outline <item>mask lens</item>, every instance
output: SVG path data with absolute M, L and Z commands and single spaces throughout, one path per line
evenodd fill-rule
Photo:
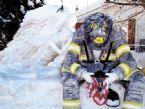
M 102 36 L 97 36 L 94 41 L 96 44 L 103 44 L 104 42 L 104 37 Z

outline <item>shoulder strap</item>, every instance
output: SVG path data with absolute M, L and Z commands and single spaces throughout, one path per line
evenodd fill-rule
M 107 53 L 107 57 L 106 57 L 105 61 L 103 61 L 104 66 L 103 69 L 104 70 L 107 66 L 105 62 L 107 62 L 109 58 L 113 44 L 113 42 L 111 42 L 110 45 L 109 49 Z
M 83 40 L 83 44 L 85 49 L 85 52 L 87 57 L 87 61 L 90 61 L 89 58 L 88 50 L 85 40 Z
M 87 43 L 86 40 L 83 40 L 83 44 L 85 51 L 85 53 L 87 57 L 87 62 L 92 63 L 94 63 L 94 59 L 95 61 L 94 56 L 92 49 L 88 46 L 87 47 Z
M 92 63 L 94 63 L 94 55 L 91 48 L 90 50 L 89 47 L 88 47 L 86 42 L 87 41 L 83 40 L 83 44 L 85 49 L 86 57 L 87 55 L 87 62 Z
M 105 61 L 108 61 L 111 51 L 113 45 L 113 41 L 112 43 L 111 41 L 109 49 L 107 53 L 107 56 Z

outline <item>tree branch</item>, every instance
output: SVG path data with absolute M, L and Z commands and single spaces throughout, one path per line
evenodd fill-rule
M 145 6 L 145 3 L 137 3 L 129 2 L 131 3 L 124 2 L 126 3 L 121 2 L 109 1 L 104 2 L 107 3 L 112 3 L 120 5 L 139 5 L 137 6 L 141 5 L 139 6 Z
M 138 15 L 143 12 L 144 12 L 144 10 L 140 10 L 142 11 L 137 12 L 125 19 L 119 21 L 115 21 L 114 23 L 118 23 L 126 21 L 131 18 Z

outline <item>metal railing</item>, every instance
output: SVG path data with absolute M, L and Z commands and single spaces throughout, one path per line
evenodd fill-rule
M 131 49 L 131 50 L 135 50 L 137 52 L 145 52 L 145 44 L 129 44 L 129 45 Z

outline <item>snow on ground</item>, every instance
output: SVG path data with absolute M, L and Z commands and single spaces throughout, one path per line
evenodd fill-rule
M 54 79 L 53 81 L 46 79 L 17 79 L 13 80 L 9 79 L 0 82 L 0 109 L 61 109 L 62 103 L 62 86 L 58 80 L 59 79 Z
M 11 42 L 8 46 L 12 49 L 6 49 L 4 52 L 2 51 L 0 57 L 1 60 L 2 60 L 4 56 L 5 61 L 1 61 L 0 65 L 1 63 L 0 70 L 0 109 L 62 109 L 62 97 L 63 99 L 62 90 L 62 85 L 60 81 L 60 77 L 59 73 L 61 63 L 64 57 L 63 53 L 59 56 L 56 57 L 53 62 L 50 62 L 49 66 L 47 66 L 42 62 L 41 64 L 35 63 L 39 59 L 40 59 L 39 55 L 41 56 L 39 53 L 44 54 L 42 53 L 47 54 L 45 58 L 53 54 L 48 54 L 51 52 L 44 52 L 46 50 L 45 48 L 43 52 L 38 52 L 37 57 L 32 57 L 33 53 L 29 51 L 29 54 L 25 61 L 29 63 L 29 66 L 24 66 L 28 64 L 22 62 L 25 60 L 21 60 L 16 55 L 19 51 L 19 50 L 24 48 L 26 46 L 18 45 L 22 43 L 18 39 L 23 39 L 24 43 L 26 40 L 31 42 L 31 38 L 34 45 L 38 40 L 37 46 L 38 45 L 44 44 L 42 43 L 38 42 L 40 41 L 45 42 L 44 45 L 45 45 L 45 43 L 49 42 L 47 38 L 48 37 L 44 37 L 46 35 L 51 33 L 50 29 L 48 33 L 46 26 L 48 26 L 51 22 L 46 23 L 47 19 L 48 18 L 44 18 L 45 14 L 42 13 L 40 14 L 44 16 L 39 16 L 39 18 L 32 18 L 31 13 L 33 13 L 33 17 L 40 15 L 39 11 L 44 12 L 50 12 L 47 10 L 42 10 L 39 8 L 38 10 L 32 11 L 27 14 L 31 14 L 23 21 L 28 21 L 26 26 L 30 27 L 30 30 L 24 29 L 25 25 L 23 23 L 22 26 L 21 33 L 19 30 L 19 35 L 17 34 L 14 39 L 16 41 L 14 44 L 19 44 L 14 46 L 9 46 L 13 44 Z M 83 86 L 82 85 L 80 89 L 81 95 L 81 101 L 82 109 L 113 109 L 105 106 L 99 107 L 90 100 L 87 96 L 86 90 L 85 90 Z M 124 88 L 118 84 L 113 84 L 111 87 L 118 92 L 121 98 L 122 101 L 123 99 Z M 134 57 L 140 61 L 144 62 L 143 57 L 139 57 L 141 56 L 135 53 Z M 16 59 L 18 58 L 19 60 L 10 60 L 6 56 Z M 10 47 L 16 47 L 19 46 L 16 50 L 16 51 L 13 51 L 12 48 Z M 39 36 L 42 35 L 38 39 L 32 36 Z M 33 32 L 35 33 L 31 33 L 32 27 L 34 27 Z M 44 26 L 40 25 L 39 23 L 42 23 L 46 25 Z M 51 30 L 55 33 L 56 28 Z M 44 7 L 43 9 L 48 9 L 50 8 Z M 26 39 L 24 39 L 24 37 L 19 36 L 24 35 Z M 114 109 L 120 109 L 121 107 L 122 106 L 119 107 Z M 35 31 L 35 26 L 37 26 L 37 29 Z M 32 23 L 36 24 L 37 25 L 32 25 Z M 15 61 L 20 63 L 16 63 L 14 64 Z M 51 21 L 56 21 L 52 19 L 51 19 Z M 43 31 L 44 28 L 47 31 Z M 27 36 L 28 33 L 31 36 Z M 37 52 L 37 49 L 33 50 Z M 14 52 L 10 52 L 8 52 L 9 50 Z M 141 65 L 145 67 L 145 64 Z M 43 37 L 46 39 L 44 41 Z M 56 34 L 55 34 L 56 37 L 58 35 Z M 39 25 L 40 27 L 39 29 L 38 27 Z M 70 31 L 68 28 L 66 29 Z M 54 34 L 50 34 L 53 36 Z M 40 48 L 43 46 L 39 46 Z M 23 55 L 23 51 L 21 54 Z M 51 12 L 53 12 L 52 9 Z M 53 18 L 52 15 L 51 18 Z M 32 22 L 29 21 L 34 21 Z M 63 35 L 65 34 L 60 34 Z M 31 57 L 30 59 L 28 58 Z M 3 66 L 4 68 L 1 67 Z M 38 69 L 39 71 L 36 70 Z

